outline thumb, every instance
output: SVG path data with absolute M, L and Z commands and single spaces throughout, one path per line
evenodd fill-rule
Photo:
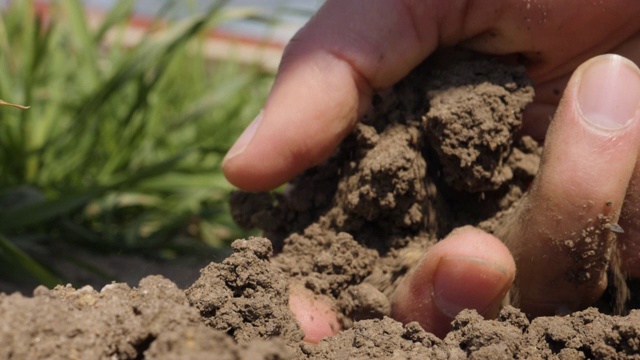
M 518 268 L 514 301 L 528 314 L 536 316 L 573 311 L 585 308 L 597 300 L 607 286 L 607 270 L 615 244 L 615 237 L 609 226 L 616 223 L 637 161 L 640 143 L 640 69 L 632 62 L 618 55 L 602 55 L 585 62 L 574 73 L 569 82 L 546 137 L 540 169 L 528 193 L 513 212 L 506 216 L 495 234 L 509 246 Z
M 475 309 L 482 315 L 489 318 L 496 317 L 502 301 L 513 281 L 515 274 L 515 263 L 507 248 L 496 238 L 480 230 L 470 227 L 465 227 L 455 231 L 434 246 L 426 253 L 415 267 L 399 284 L 392 301 L 392 316 L 403 323 L 418 321 L 422 327 L 440 337 L 444 337 L 450 329 L 451 320 L 463 309 Z

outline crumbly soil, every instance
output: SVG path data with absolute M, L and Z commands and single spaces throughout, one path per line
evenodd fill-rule
M 485 320 L 472 310 L 465 310 L 453 321 L 453 329 L 443 340 L 423 330 L 416 322 L 404 325 L 390 318 L 390 296 L 398 283 L 423 252 L 456 227 L 470 224 L 492 232 L 499 226 L 501 217 L 522 197 L 538 169 L 541 147 L 533 138 L 518 136 L 523 108 L 533 99 L 533 89 L 522 68 L 503 65 L 491 60 L 462 57 L 452 61 L 435 56 L 392 89 L 374 97 L 372 109 L 327 162 L 296 177 L 282 193 L 234 193 L 231 208 L 239 224 L 263 229 L 265 237 L 234 241 L 232 256 L 201 269 L 201 276 L 185 292 L 161 276 L 148 276 L 133 288 L 121 283 L 110 284 L 97 291 L 90 287 L 36 288 L 32 297 L 0 294 L 0 358 L 17 359 L 460 359 L 556 358 L 561 359 L 640 359 L 640 311 L 630 310 L 625 317 L 603 314 L 611 303 L 610 290 L 600 302 L 602 306 L 562 317 L 542 317 L 531 319 L 514 307 L 505 306 L 496 320 Z M 294 282 L 332 300 L 345 330 L 315 345 L 308 344 L 288 307 L 289 288 Z M 635 298 L 627 306 L 633 309 Z

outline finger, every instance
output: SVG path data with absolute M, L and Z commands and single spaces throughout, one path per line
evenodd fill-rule
M 505 3 L 486 0 L 470 3 L 469 9 L 444 1 L 329 0 L 291 42 L 286 48 L 276 80 L 261 115 L 243 134 L 226 156 L 222 167 L 228 180 L 240 188 L 256 191 L 270 189 L 283 183 L 302 171 L 325 160 L 354 125 L 358 116 L 370 105 L 372 91 L 386 88 L 398 81 L 435 49 L 439 43 L 453 44 L 459 40 L 481 32 L 490 26 L 501 12 L 497 9 Z
M 258 122 L 251 125 L 229 152 L 223 165 L 226 176 L 236 186 L 249 190 L 265 190 L 279 185 L 305 169 L 323 161 L 352 128 L 358 116 L 368 106 L 373 89 L 388 86 L 397 81 L 426 56 L 428 49 L 424 49 L 412 26 L 405 8 L 395 1 L 385 1 L 329 0 L 316 15 L 295 37 L 286 48 L 276 80 Z
M 440 1 L 328 0 L 315 17 L 301 30 L 287 47 L 274 86 L 262 112 L 237 141 L 225 158 L 223 168 L 228 180 L 239 187 L 252 191 L 266 190 L 280 185 L 302 171 L 325 160 L 353 126 L 357 118 L 369 105 L 372 91 L 388 87 L 402 78 L 439 45 L 448 46 L 468 39 L 467 46 L 492 54 L 522 53 L 529 57 L 534 81 L 545 81 L 569 72 L 585 57 L 603 50 L 599 48 L 590 49 L 591 44 L 606 39 L 607 48 L 615 46 L 637 28 L 636 14 L 640 8 L 640 1 L 622 0 L 594 4 L 581 4 L 581 17 L 573 16 L 576 3 L 541 0 L 532 8 L 528 2 L 483 0 L 475 1 Z M 590 36 L 574 36 L 588 32 Z M 593 28 L 593 22 L 602 25 Z
M 610 52 L 638 32 L 639 28 L 637 18 L 640 13 L 640 2 L 633 0 L 618 0 L 595 3 L 571 1 L 539 0 L 535 2 L 525 1 L 507 1 L 505 6 L 501 7 L 499 21 L 494 22 L 489 29 L 464 42 L 465 46 L 480 52 L 494 54 L 518 54 L 523 62 L 528 66 L 528 73 L 536 83 L 544 83 L 571 73 L 579 64 L 596 55 Z M 580 7 L 580 16 L 576 16 L 575 10 Z
M 466 227 L 453 232 L 429 250 L 422 258 L 417 266 L 400 283 L 393 297 L 392 308 L 392 316 L 403 323 L 418 321 L 425 330 L 432 332 L 440 337 L 444 337 L 449 330 L 452 319 L 463 309 L 474 309 L 486 317 L 495 317 L 502 301 L 514 278 L 515 265 L 507 248 L 493 236 L 474 228 Z
M 329 301 L 315 294 L 311 291 L 301 286 L 293 285 L 290 290 L 289 305 L 290 309 L 298 321 L 301 328 L 305 336 L 303 340 L 312 343 L 317 343 L 324 338 L 335 335 L 340 329 L 336 314 L 330 305 Z
M 518 270 L 515 286 L 516 300 L 524 311 L 532 315 L 550 314 L 581 309 L 591 304 L 600 296 L 606 285 L 606 271 L 613 247 L 613 239 L 609 224 L 616 223 L 636 161 L 640 140 L 640 124 L 638 120 L 640 105 L 640 71 L 633 63 L 617 55 L 598 56 L 580 66 L 572 76 L 547 135 L 540 170 L 529 192 L 513 214 L 495 234 L 506 242 L 514 256 Z
M 533 136 L 536 139 L 540 140 L 544 139 L 549 123 L 556 111 L 557 106 L 570 78 L 570 73 L 544 82 L 537 82 L 535 86 L 535 97 L 534 102 L 527 107 L 523 115 L 523 126 L 522 133 Z M 607 52 L 624 56 L 636 64 L 640 63 L 640 31 L 622 43 L 612 48 Z M 605 44 L 613 46 L 608 40 Z

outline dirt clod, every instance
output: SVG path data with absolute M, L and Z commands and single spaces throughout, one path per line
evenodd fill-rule
M 202 270 L 200 278 L 185 292 L 191 305 L 198 310 L 205 325 L 227 333 L 241 343 L 246 343 L 252 340 L 279 337 L 290 343 L 298 343 L 304 337 L 288 307 L 288 276 L 272 264 L 269 259 L 272 249 L 270 240 L 262 238 L 253 238 L 249 240 L 237 240 L 231 245 L 235 253 L 220 263 L 212 263 Z

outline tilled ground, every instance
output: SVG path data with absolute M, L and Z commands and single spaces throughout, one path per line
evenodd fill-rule
M 537 171 L 541 148 L 531 137 L 516 138 L 523 108 L 533 97 L 533 91 L 521 68 L 507 67 L 486 59 L 439 63 L 437 57 L 421 67 L 391 91 L 376 97 L 371 111 L 326 164 L 310 170 L 293 180 L 284 193 L 234 194 L 232 201 L 234 216 L 241 225 L 263 228 L 266 237 L 235 241 L 233 256 L 202 269 L 200 278 L 185 292 L 159 275 L 143 279 L 135 289 L 123 284 L 109 284 L 102 289 L 61 287 L 51 290 L 37 288 L 33 297 L 0 294 L 0 359 L 301 359 L 510 358 L 607 359 L 640 358 L 640 312 L 633 310 L 625 317 L 603 315 L 595 308 L 563 317 L 542 317 L 531 320 L 514 307 L 504 307 L 497 320 L 484 320 L 472 311 L 464 311 L 454 320 L 452 332 L 441 340 L 413 323 L 404 325 L 389 318 L 389 295 L 421 253 L 457 226 L 470 224 L 492 232 L 499 226 L 499 218 L 519 200 Z M 333 300 L 345 331 L 316 345 L 307 344 L 288 306 L 289 286 L 294 283 Z

